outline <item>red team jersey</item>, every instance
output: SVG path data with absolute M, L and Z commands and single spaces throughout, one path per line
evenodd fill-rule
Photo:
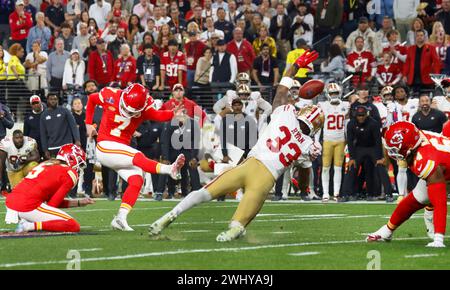
M 182 76 L 182 83 L 185 88 L 187 86 L 186 69 L 187 71 L 185 55 L 180 51 L 173 57 L 171 57 L 168 51 L 162 53 L 161 58 L 160 65 L 160 69 L 166 71 L 164 72 L 166 79 L 166 83 L 165 85 L 171 88 L 177 83 L 179 83 L 178 74 L 179 70 L 181 70 L 183 75 Z
M 64 199 L 67 193 L 77 184 L 78 176 L 77 172 L 69 166 L 56 164 L 50 161 L 42 163 L 35 167 L 13 190 L 7 197 L 6 202 L 6 206 L 11 209 L 21 212 L 26 212 L 34 210 L 40 206 L 44 202 L 53 207 L 67 207 L 66 203 L 64 203 Z
M 386 85 L 390 85 L 395 81 L 399 80 L 401 76 L 401 70 L 399 66 L 399 65 L 393 63 L 388 66 L 383 65 L 385 64 L 379 65 L 378 64 L 377 71 L 377 78 L 380 78 L 385 84 Z
M 426 141 L 420 146 L 415 157 L 413 165 L 410 167 L 414 174 L 415 174 L 420 178 L 425 179 L 430 176 L 436 171 L 439 166 L 443 166 L 445 169 L 444 173 L 446 180 L 450 180 L 450 158 L 450 139 L 440 134 L 432 132 L 426 131 L 422 131 L 422 134 L 426 137 Z
M 106 87 L 101 90 L 100 92 L 89 95 L 86 111 L 86 124 L 92 124 L 94 115 L 95 105 L 99 105 L 103 107 L 103 113 L 100 128 L 98 132 L 97 142 L 104 141 L 113 141 L 127 145 L 129 145 L 133 134 L 143 121 L 148 120 L 165 122 L 171 120 L 174 115 L 173 111 L 159 111 L 151 107 L 151 98 L 149 98 L 149 102 L 147 106 L 138 117 L 128 118 L 121 116 L 119 109 L 120 95 L 121 97 L 122 90 Z
M 355 87 L 360 83 L 365 83 L 368 76 L 374 75 L 372 71 L 376 69 L 376 60 L 371 52 L 367 51 L 363 51 L 359 53 L 355 51 L 347 55 L 347 66 L 351 67 L 353 72 L 358 66 L 361 68 L 362 75 L 361 76 L 356 73 L 352 79 Z
M 394 47 L 397 52 L 401 55 L 405 56 L 406 58 L 407 52 L 407 48 L 404 46 L 400 44 L 396 44 Z M 396 56 L 395 55 L 392 61 L 393 64 L 397 64 L 399 66 L 400 70 L 402 70 L 404 62 L 403 62 Z M 390 51 L 390 47 L 388 46 L 384 48 L 383 49 L 383 54 L 384 52 L 388 52 Z

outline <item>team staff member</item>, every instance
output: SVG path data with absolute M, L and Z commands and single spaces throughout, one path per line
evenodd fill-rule
M 44 110 L 44 106 L 39 96 L 38 95 L 34 95 L 30 97 L 31 112 L 25 117 L 24 124 L 24 135 L 33 138 L 37 143 L 38 150 L 41 156 L 43 155 L 42 147 L 40 137 L 40 116 Z
M 357 107 L 362 106 L 364 106 L 368 112 L 370 117 L 379 122 L 379 123 L 381 127 L 381 118 L 379 112 L 377 108 L 372 102 L 369 98 L 369 92 L 367 88 L 367 87 L 362 86 L 357 90 L 358 100 L 350 105 L 350 118 L 355 118 L 356 116 L 356 111 Z
M 49 93 L 47 97 L 47 108 L 42 113 L 40 117 L 40 130 L 42 149 L 44 152 L 44 158 L 49 159 L 55 157 L 62 145 L 70 143 L 74 143 L 79 146 L 81 146 L 79 132 L 73 116 L 70 111 L 63 107 L 58 105 L 58 99 L 57 95 L 53 93 Z
M 447 120 L 446 115 L 441 111 L 437 109 L 431 108 L 431 101 L 430 97 L 426 94 L 422 94 L 419 98 L 419 110 L 412 118 L 412 122 L 416 125 L 419 130 L 425 130 L 440 133 L 442 132 L 443 125 Z

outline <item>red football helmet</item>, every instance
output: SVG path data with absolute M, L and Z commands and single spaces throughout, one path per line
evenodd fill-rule
M 66 162 L 69 166 L 76 170 L 80 169 L 86 166 L 86 155 L 84 151 L 78 146 L 74 144 L 66 144 L 62 146 L 61 147 L 57 154 L 56 159 Z
M 420 145 L 421 141 L 420 131 L 413 123 L 405 121 L 400 121 L 395 123 L 388 127 L 384 135 L 385 146 L 390 157 L 397 160 L 405 160 L 412 150 L 416 149 Z
M 126 118 L 130 118 L 138 116 L 146 107 L 147 105 L 151 105 L 151 102 L 149 102 L 149 97 L 148 90 L 144 86 L 140 84 L 135 83 L 130 85 L 122 91 L 119 107 L 119 111 L 122 116 Z

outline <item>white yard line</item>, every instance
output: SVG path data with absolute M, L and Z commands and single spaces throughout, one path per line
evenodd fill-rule
M 210 230 L 184 230 L 186 231 L 182 231 L 180 232 L 187 233 L 203 233 L 210 232 Z
M 405 255 L 405 258 L 417 258 L 432 257 L 439 256 L 439 254 L 416 254 L 414 255 Z
M 287 231 L 275 231 L 277 232 L 272 232 L 272 234 L 282 235 L 283 234 L 291 234 L 295 232 Z
M 104 249 L 102 248 L 90 248 L 86 249 L 70 249 L 73 250 L 81 252 L 87 252 L 100 251 Z
M 92 262 L 103 261 L 124 260 L 159 256 L 187 254 L 221 252 L 236 252 L 256 250 L 272 248 L 277 248 L 298 247 L 319 245 L 342 244 L 367 243 L 363 240 L 349 240 L 347 241 L 338 241 L 316 242 L 309 242 L 286 244 L 279 244 L 255 246 L 223 248 L 201 249 L 190 249 L 173 251 L 157 252 L 150 252 L 130 255 L 112 256 L 96 257 L 80 259 L 80 262 Z M 11 263 L 4 263 L 0 264 L 0 268 L 9 268 L 23 266 L 45 265 L 54 264 L 67 264 L 70 260 L 55 260 L 51 261 L 31 261 Z M 421 240 L 428 239 L 428 237 L 413 237 L 409 238 L 398 238 L 395 240 Z
M 294 256 L 307 256 L 320 254 L 320 252 L 300 252 L 298 253 L 290 253 L 287 255 Z

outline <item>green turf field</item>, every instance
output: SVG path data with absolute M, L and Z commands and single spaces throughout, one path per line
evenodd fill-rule
M 129 224 L 137 231 L 133 232 L 119 232 L 110 230 L 109 225 L 119 205 L 119 201 L 99 201 L 93 206 L 66 210 L 82 225 L 82 234 L 74 236 L 62 236 L 26 238 L 0 238 L 0 269 L 66 269 L 68 263 L 74 256 L 67 257 L 70 250 L 77 250 L 81 255 L 80 269 L 362 269 L 367 269 L 368 263 L 379 263 L 373 259 L 379 252 L 381 269 L 450 269 L 450 249 L 431 249 L 424 247 L 428 243 L 421 211 L 399 229 L 391 243 L 369 244 L 364 242 L 365 234 L 376 230 L 385 223 L 394 208 L 395 204 L 339 204 L 266 202 L 260 215 L 251 223 L 244 238 L 228 243 L 217 243 L 214 238 L 225 229 L 238 203 L 233 202 L 212 202 L 195 208 L 178 218 L 164 233 L 160 239 L 150 239 L 147 234 L 148 225 L 174 206 L 177 201 L 152 202 L 154 201 L 137 201 L 135 209 L 129 216 Z M 1 200 L 1 230 L 14 229 L 3 222 L 5 211 Z

